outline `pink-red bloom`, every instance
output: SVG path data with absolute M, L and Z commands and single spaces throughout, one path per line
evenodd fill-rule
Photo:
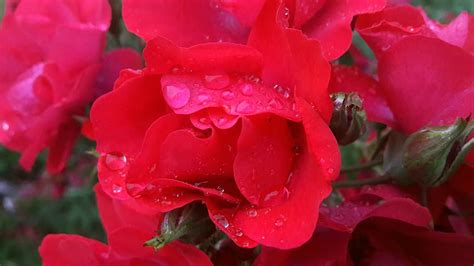
M 90 102 L 98 92 L 96 88 L 111 85 L 105 79 L 115 79 L 118 71 L 109 68 L 118 52 L 112 53 L 103 58 L 106 32 L 109 26 L 111 15 L 110 7 L 107 1 L 44 1 L 22 0 L 9 3 L 0 30 L 0 143 L 15 151 L 21 152 L 20 164 L 26 169 L 31 169 L 37 155 L 44 149 L 48 149 L 48 160 L 47 167 L 50 173 L 57 173 L 63 169 L 80 130 L 80 125 L 73 117 L 84 113 L 86 104 Z M 131 67 L 140 67 L 139 55 L 123 49 L 121 53 L 129 56 L 119 62 Z M 102 81 L 96 81 L 99 72 L 109 75 L 102 75 Z
M 201 265 L 212 265 L 207 255 L 193 246 L 175 241 L 156 251 L 149 247 L 144 247 L 145 242 L 155 236 L 161 220 L 161 214 L 150 211 L 145 213 L 139 212 L 133 207 L 134 202 L 113 199 L 103 192 L 100 186 L 96 186 L 96 196 L 102 222 L 107 233 L 108 245 L 95 240 L 76 235 L 57 234 L 45 236 L 39 250 L 44 266 L 62 266 L 89 265 L 93 266 L 106 265 L 178 265 L 182 266 Z
M 222 0 L 207 0 L 203 1 L 197 0 L 176 1 L 162 0 L 155 1 L 145 0 L 124 0 L 124 19 L 130 31 L 147 40 L 160 36 L 167 38 L 181 46 L 188 46 L 211 41 L 245 43 L 249 32 L 261 12 L 267 12 L 263 7 L 266 0 L 238 0 L 234 1 Z M 329 60 L 336 59 L 349 49 L 352 39 L 352 33 L 351 24 L 354 17 L 360 14 L 371 13 L 381 10 L 385 5 L 385 0 L 333 0 L 329 1 L 323 0 L 316 1 L 306 0 L 286 0 L 279 15 L 286 18 L 286 27 L 300 29 L 310 38 L 318 40 L 321 44 L 322 53 Z
M 113 91 L 98 99 L 91 110 L 91 117 L 98 150 L 102 155 L 99 162 L 99 177 L 104 190 L 114 197 L 126 199 L 131 196 L 144 205 L 164 211 L 175 209 L 194 201 L 206 202 L 211 220 L 235 242 L 242 247 L 255 247 L 258 243 L 281 248 L 291 248 L 300 245 L 310 238 L 316 226 L 319 204 L 331 191 L 331 181 L 339 173 L 340 157 L 336 141 L 327 124 L 333 109 L 328 95 L 329 65 L 322 56 L 317 42 L 308 40 L 299 31 L 283 28 L 279 14 L 283 7 L 275 1 L 269 1 L 251 32 L 247 46 L 227 43 L 210 43 L 181 48 L 162 38 L 148 40 L 144 53 L 147 66 L 144 70 L 122 72 Z
M 335 208 L 322 207 L 319 227 L 313 238 L 300 248 L 284 251 L 264 247 L 260 255 L 254 265 L 402 265 L 466 265 L 472 263 L 474 256 L 471 251 L 474 247 L 474 239 L 460 235 L 432 231 L 430 228 L 431 218 L 429 211 L 409 199 L 400 197 L 392 188 L 384 186 L 368 187 L 359 194 L 348 199 L 342 204 Z
M 365 100 L 364 105 L 371 120 L 387 124 L 405 133 L 412 133 L 424 127 L 442 125 L 450 125 L 459 117 L 467 118 L 474 110 L 474 105 L 470 99 L 474 97 L 474 56 L 472 48 L 474 44 L 474 30 L 473 17 L 466 12 L 462 13 L 448 25 L 442 25 L 429 19 L 422 9 L 406 6 L 396 6 L 387 8 L 380 12 L 361 16 L 356 23 L 356 29 L 366 41 L 377 57 L 378 61 L 378 82 L 359 71 L 353 68 L 336 66 L 333 70 L 331 90 L 336 91 L 355 91 L 360 93 Z

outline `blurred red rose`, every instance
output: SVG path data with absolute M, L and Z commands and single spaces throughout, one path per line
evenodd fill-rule
M 317 42 L 308 40 L 298 31 L 283 28 L 276 18 L 281 7 L 275 2 L 269 2 L 250 35 L 248 46 L 225 43 L 209 43 L 182 49 L 159 37 L 148 42 L 144 54 L 147 67 L 141 71 L 122 72 L 113 91 L 99 98 L 92 107 L 91 117 L 98 150 L 102 155 L 99 162 L 99 178 L 104 190 L 114 197 L 127 199 L 131 195 L 144 204 L 163 211 L 175 209 L 194 201 L 204 201 L 215 224 L 241 247 L 255 247 L 257 243 L 282 248 L 292 248 L 300 245 L 310 238 L 316 226 L 319 204 L 331 191 L 331 181 L 339 174 L 340 158 L 337 143 L 327 125 L 333 109 L 328 95 L 329 65 L 322 56 Z
M 383 122 L 407 135 L 428 126 L 451 125 L 459 117 L 466 118 L 474 112 L 474 105 L 472 101 L 474 97 L 474 17 L 465 12 L 462 13 L 448 25 L 442 25 L 428 18 L 422 9 L 409 6 L 394 6 L 374 14 L 363 15 L 357 20 L 356 29 L 375 53 L 378 60 L 378 83 L 359 71 L 350 68 L 338 67 L 333 71 L 332 86 L 333 90 L 345 89 L 358 91 L 362 96 L 369 96 L 364 103 L 369 116 L 378 122 Z M 466 158 L 470 163 L 474 162 L 474 151 Z M 349 88 L 355 84 L 353 89 Z
M 367 187 L 360 194 L 349 199 L 336 208 L 321 207 L 321 217 L 317 231 L 311 240 L 301 247 L 291 250 L 285 251 L 264 247 L 254 265 L 384 265 L 467 265 L 474 261 L 474 256 L 471 251 L 474 247 L 474 239 L 460 235 L 431 231 L 430 227 L 431 217 L 428 210 L 409 199 L 399 197 L 392 194 L 393 189 L 387 190 L 384 185 L 375 187 Z
M 129 30 L 146 40 L 150 40 L 158 36 L 166 37 L 181 46 L 188 46 L 206 42 L 222 41 L 227 42 L 245 43 L 249 32 L 249 28 L 254 25 L 266 1 L 262 0 L 249 1 L 245 0 L 198 0 L 186 1 L 160 0 L 156 1 L 148 0 L 124 0 L 123 16 Z M 302 29 L 307 36 L 320 41 L 323 55 L 329 60 L 336 59 L 349 49 L 352 39 L 352 33 L 351 24 L 354 17 L 360 14 L 371 13 L 381 10 L 385 5 L 385 0 L 356 0 L 348 1 L 342 0 L 320 1 L 303 0 L 291 1 L 284 1 L 285 7 L 280 10 L 280 16 L 284 17 L 286 26 L 291 28 Z
M 31 169 L 38 153 L 45 149 L 49 149 L 47 167 L 49 173 L 58 173 L 63 169 L 76 139 L 80 132 L 80 123 L 74 120 L 74 115 L 82 115 L 85 110 L 85 105 L 91 101 L 97 92 L 96 88 L 112 87 L 109 80 L 115 79 L 119 70 L 109 69 L 113 66 L 121 68 L 122 63 L 128 66 L 140 67 L 141 63 L 138 54 L 123 49 L 120 56 L 129 55 L 117 63 L 118 52 L 112 52 L 103 58 L 106 32 L 109 26 L 111 15 L 110 7 L 107 0 L 94 1 L 90 0 L 58 2 L 50 0 L 44 1 L 23 0 L 21 1 L 10 1 L 0 29 L 0 143 L 10 149 L 23 153 L 19 163 L 27 170 Z M 100 72 L 103 81 L 97 81 L 96 76 Z
M 45 266 L 65 265 L 69 266 L 78 265 L 191 265 L 212 265 L 208 257 L 194 246 L 174 241 L 158 251 L 143 246 L 144 242 L 155 236 L 161 220 L 161 214 L 145 213 L 140 213 L 132 206 L 134 202 L 113 199 L 103 192 L 100 186 L 95 187 L 100 216 L 106 230 L 109 246 L 95 240 L 76 235 L 56 234 L 46 236 L 40 246 L 39 251 Z

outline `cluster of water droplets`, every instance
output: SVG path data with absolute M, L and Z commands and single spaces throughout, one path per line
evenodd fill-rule
M 109 153 L 105 154 L 104 161 L 105 166 L 110 172 L 109 176 L 103 181 L 108 185 L 110 185 L 111 192 L 115 194 L 121 194 L 124 190 L 125 177 L 127 173 L 128 167 L 128 163 L 129 163 L 127 158 L 124 154 L 116 152 L 112 152 L 114 153 Z
M 211 123 L 220 128 L 229 128 L 235 124 L 239 116 L 260 113 L 272 112 L 295 121 L 299 121 L 299 115 L 293 97 L 291 89 L 280 85 L 266 86 L 259 77 L 252 75 L 229 75 L 224 73 L 218 74 L 209 74 L 201 75 L 189 73 L 165 75 L 162 78 L 162 88 L 165 99 L 171 108 L 178 114 L 195 114 L 199 112 L 199 116 L 191 122 L 199 129 L 209 128 Z M 219 115 L 215 110 L 212 116 L 200 111 L 210 107 L 215 107 L 222 108 Z

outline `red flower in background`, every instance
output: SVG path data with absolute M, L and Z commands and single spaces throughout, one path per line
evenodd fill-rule
M 206 0 L 178 1 L 160 0 L 156 1 L 146 0 L 124 0 L 124 19 L 129 30 L 146 40 L 150 40 L 158 36 L 165 37 L 182 46 L 188 46 L 206 42 L 222 41 L 227 42 L 245 43 L 251 26 L 253 26 L 265 3 L 265 0 L 248 1 L 244 0 L 229 1 L 225 0 Z M 351 22 L 356 15 L 380 11 L 385 5 L 385 0 L 357 0 L 347 1 L 343 0 L 319 1 L 303 0 L 289 1 L 284 1 L 285 7 L 280 10 L 282 16 L 288 18 L 287 26 L 302 30 L 308 37 L 320 41 L 323 55 L 329 60 L 336 59 L 349 49 L 352 39 Z
M 333 108 L 326 90 L 329 77 L 329 65 L 322 57 L 317 42 L 306 40 L 301 32 L 281 27 L 281 8 L 276 1 L 271 1 L 265 7 L 250 35 L 248 46 L 225 43 L 212 43 L 180 48 L 160 37 L 149 41 L 144 52 L 147 67 L 143 70 L 122 72 L 113 91 L 98 99 L 90 110 L 98 151 L 102 153 L 99 163 L 99 178 L 104 190 L 114 197 L 128 199 L 131 195 L 144 205 L 164 211 L 175 209 L 194 201 L 206 202 L 211 220 L 235 242 L 242 247 L 255 247 L 257 243 L 282 248 L 291 248 L 300 245 L 310 238 L 316 226 L 319 204 L 331 190 L 331 180 L 337 176 L 340 165 L 340 156 L 336 141 L 327 124 Z
M 144 243 L 155 235 L 161 220 L 161 214 L 151 212 L 141 213 L 133 206 L 134 202 L 113 199 L 103 192 L 100 186 L 96 186 L 95 190 L 101 219 L 107 233 L 108 245 L 77 235 L 56 234 L 46 236 L 40 246 L 39 251 L 45 266 L 66 265 L 163 265 L 212 265 L 208 257 L 194 246 L 174 241 L 156 252 L 152 248 L 143 246 Z
M 409 6 L 396 6 L 387 8 L 381 12 L 360 16 L 356 24 L 356 29 L 367 42 L 369 46 L 376 54 L 378 61 L 378 76 L 379 84 L 359 71 L 350 68 L 336 67 L 333 73 L 332 91 L 347 91 L 354 84 L 355 90 L 363 96 L 376 97 L 367 99 L 364 104 L 370 117 L 379 122 L 383 122 L 405 133 L 412 133 L 426 126 L 447 125 L 452 124 L 457 117 L 466 117 L 474 111 L 474 105 L 470 100 L 474 95 L 474 56 L 471 48 L 474 43 L 473 17 L 463 12 L 452 22 L 448 25 L 441 25 L 434 21 L 430 20 L 422 10 Z
M 462 265 L 472 263 L 474 256 L 471 251 L 474 246 L 474 239 L 463 236 L 432 231 L 430 228 L 431 218 L 429 211 L 402 195 L 394 193 L 394 189 L 382 185 L 367 188 L 335 208 L 322 207 L 318 229 L 313 238 L 304 245 L 296 249 L 285 251 L 264 247 L 254 265 L 402 265 Z
M 82 115 L 85 110 L 85 105 L 91 101 L 96 93 L 96 87 L 110 85 L 110 81 L 102 81 L 97 84 L 96 77 L 98 72 L 109 73 L 109 75 L 101 75 L 102 79 L 115 79 L 119 71 L 106 69 L 110 62 L 118 53 L 112 53 L 103 59 L 106 32 L 109 26 L 111 15 L 110 7 L 107 1 L 41 1 L 24 0 L 9 3 L 0 30 L 0 95 L 1 99 L 0 114 L 0 142 L 8 148 L 23 153 L 20 162 L 26 170 L 30 170 L 38 153 L 44 149 L 49 149 L 47 168 L 50 173 L 57 173 L 63 169 L 74 143 L 80 132 L 80 124 L 73 119 L 73 115 Z M 138 54 L 127 50 L 122 50 L 122 55 L 128 55 L 121 63 L 131 67 L 137 67 L 141 65 Z M 105 61 L 105 68 L 99 65 Z
M 364 100 L 364 106 L 370 120 L 386 124 L 406 134 L 410 134 L 425 127 L 452 124 L 459 117 L 466 118 L 474 112 L 474 56 L 472 47 L 474 42 L 473 17 L 464 12 L 447 25 L 442 25 L 428 18 L 422 9 L 406 6 L 388 7 L 381 12 L 359 17 L 355 27 L 374 52 L 378 60 L 378 81 L 354 67 L 334 66 L 330 91 L 357 91 Z M 428 197 L 429 205 L 436 223 L 440 223 L 446 207 L 457 210 L 464 209 L 468 214 L 470 209 L 463 202 L 472 197 L 472 193 L 465 193 L 474 188 L 470 180 L 473 171 L 474 151 L 466 157 L 466 164 L 445 184 L 439 188 L 431 190 Z M 457 224 L 468 222 L 464 218 L 450 215 L 452 220 L 456 220 Z M 464 184 L 468 191 L 461 191 L 457 188 L 464 186 L 458 184 Z M 457 201 L 459 206 L 453 206 Z

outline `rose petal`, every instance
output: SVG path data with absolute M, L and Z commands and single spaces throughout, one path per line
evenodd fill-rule
M 43 240 L 39 248 L 39 252 L 43 261 L 43 265 L 48 266 L 56 266 L 65 265 L 78 266 L 86 264 L 89 265 L 102 265 L 101 261 L 101 257 L 106 257 L 109 249 L 104 244 L 97 241 L 76 235 L 55 234 L 53 235 L 47 235 Z
M 234 177 L 238 187 L 241 192 L 251 204 L 272 206 L 279 203 L 277 198 L 289 196 L 284 194 L 289 192 L 285 186 L 289 179 L 289 175 L 293 165 L 293 159 L 294 155 L 293 148 L 295 144 L 288 125 L 286 121 L 278 117 L 272 116 L 259 116 L 243 119 L 242 124 L 242 130 L 237 145 L 237 154 L 234 161 Z
M 248 29 L 242 25 L 229 13 L 211 1 L 205 0 L 160 0 L 156 1 L 144 0 L 125 0 L 123 3 L 123 17 L 129 31 L 134 33 L 148 41 L 158 36 L 162 36 L 171 40 L 181 46 L 189 46 L 204 42 L 236 42 L 243 43 L 246 39 Z
M 386 53 L 381 59 L 379 65 L 379 76 L 382 89 L 399 125 L 403 131 L 410 133 L 427 126 L 448 125 L 452 123 L 459 117 L 465 117 L 474 112 L 474 106 L 470 100 L 474 94 L 474 56 L 461 49 L 438 40 L 424 37 L 410 37 L 401 41 Z M 443 110 L 439 111 L 439 106 L 443 106 Z M 413 88 L 416 88 L 416 94 L 413 93 Z M 421 51 L 419 47 L 425 47 Z

